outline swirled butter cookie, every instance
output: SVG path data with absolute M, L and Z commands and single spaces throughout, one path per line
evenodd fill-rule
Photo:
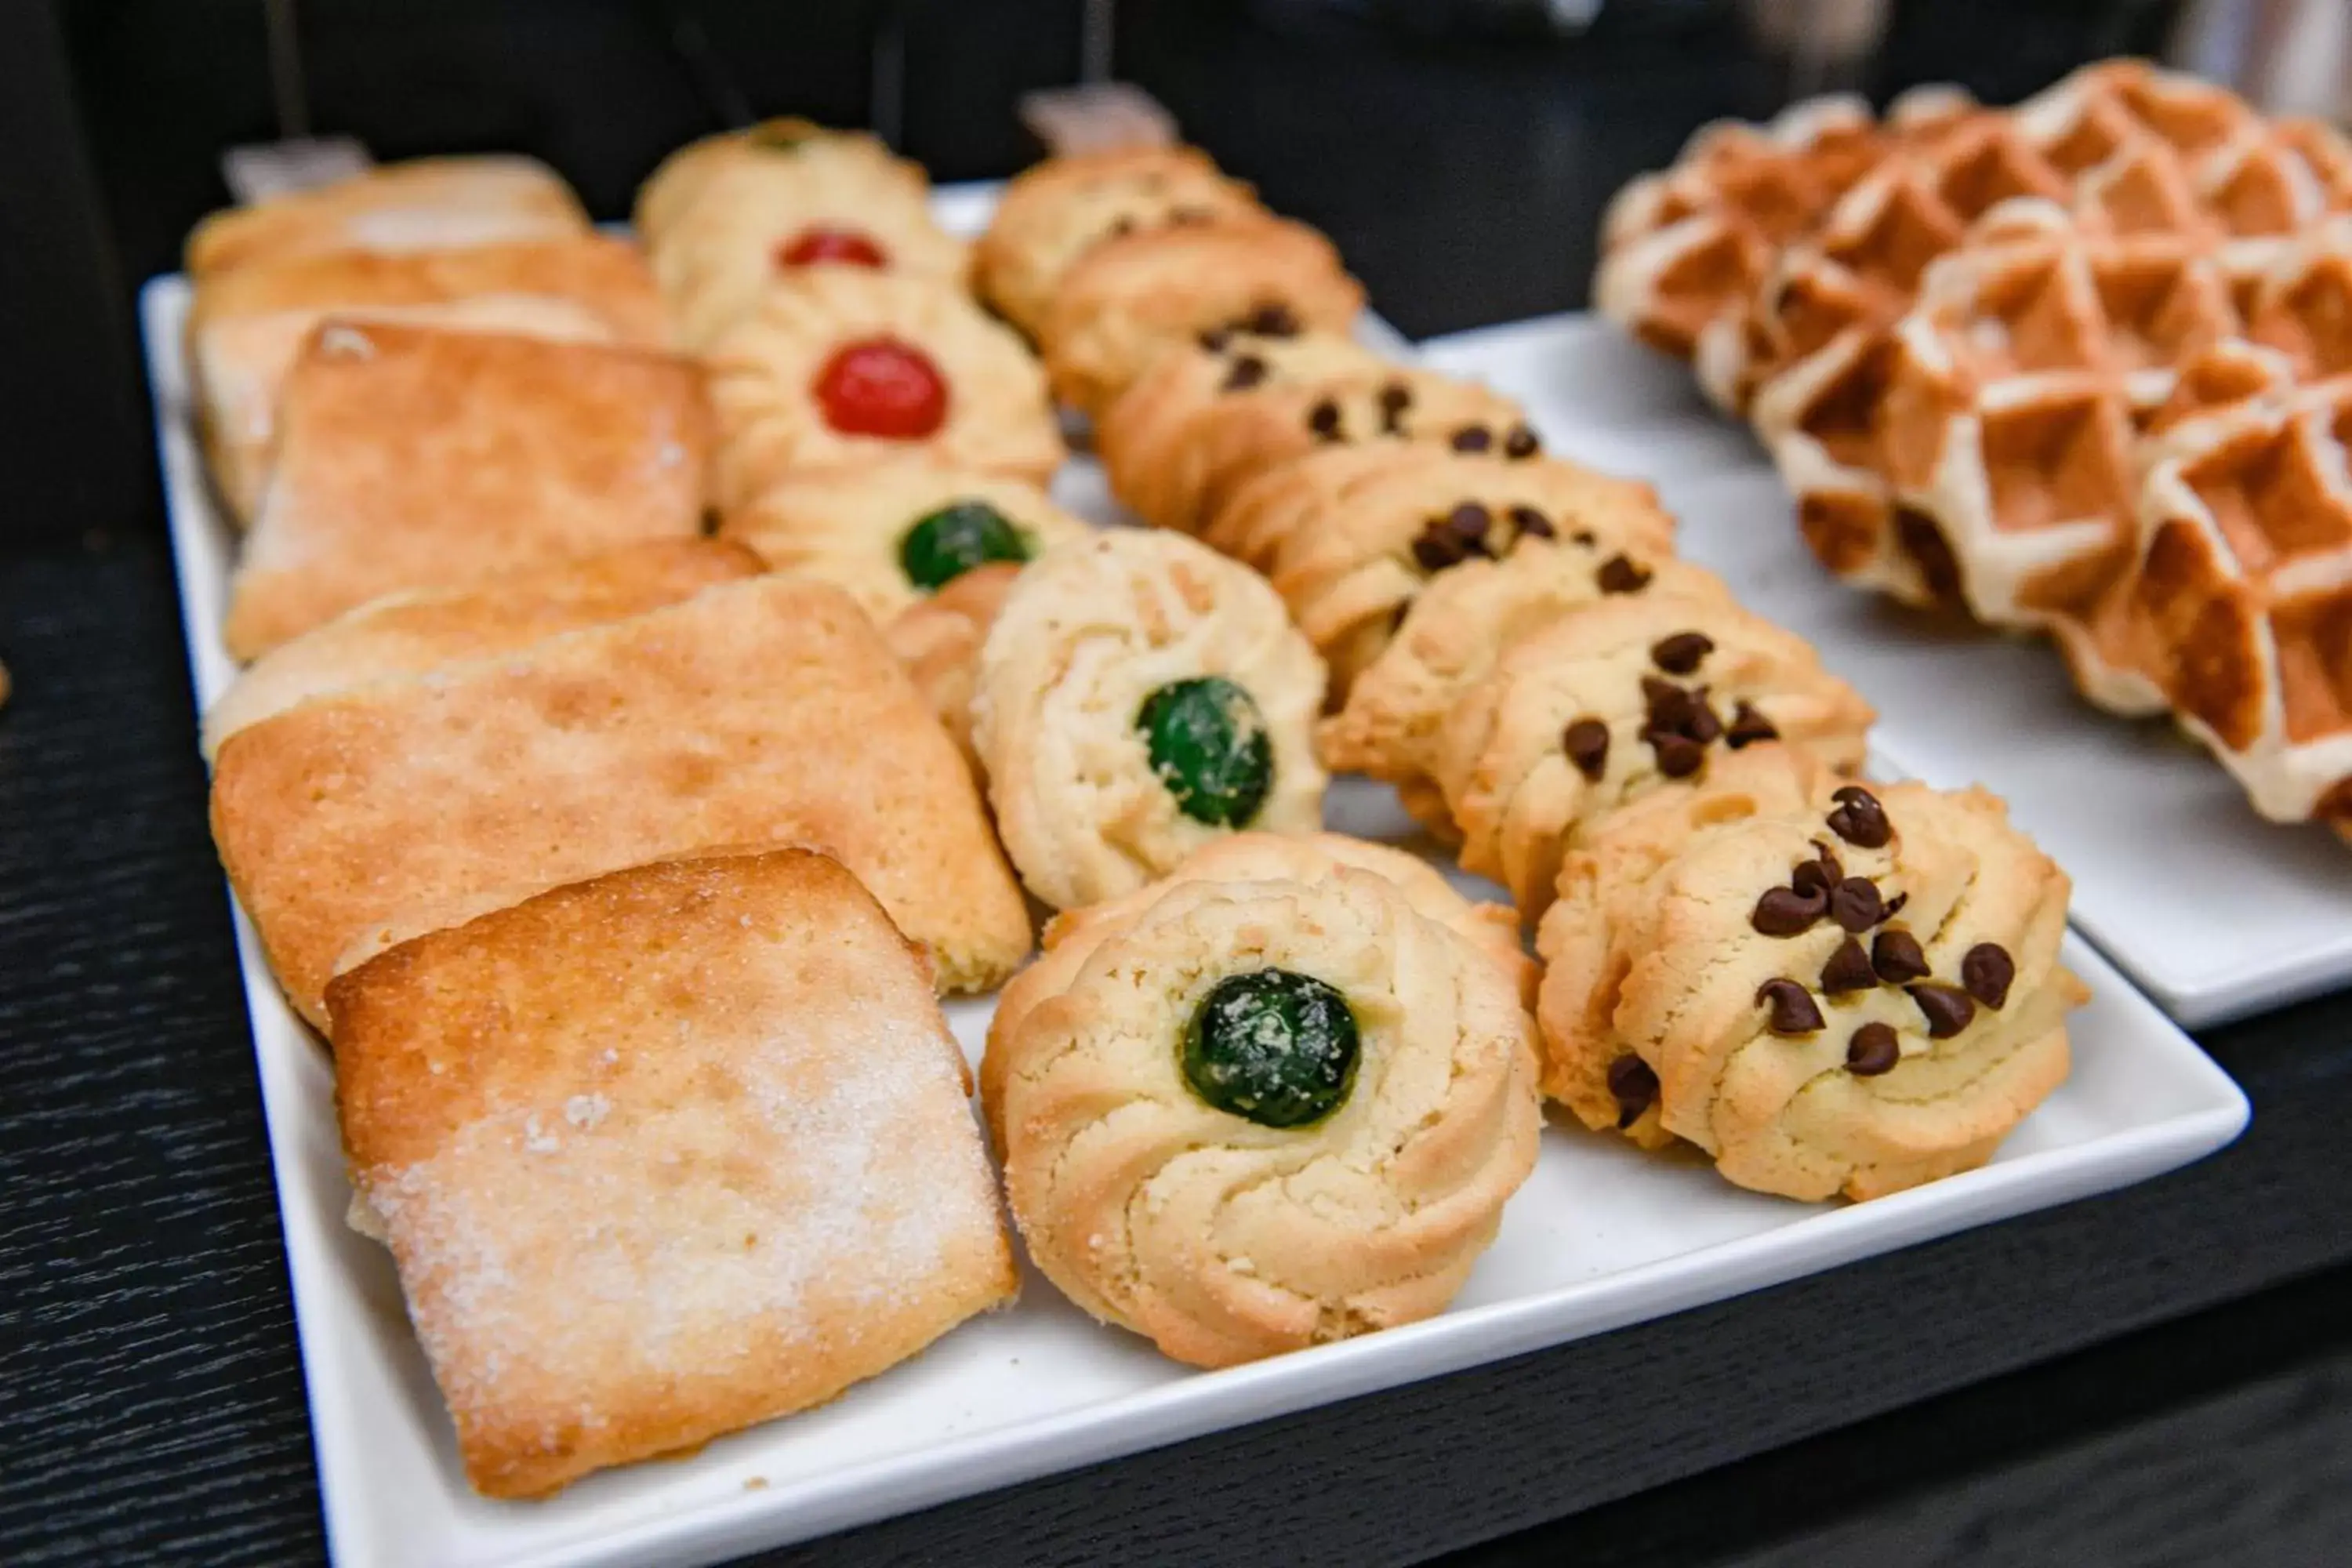
M 1984 1163 L 2003 1138 L 2064 1079 L 2070 1064 L 2063 1016 L 2088 994 L 2059 961 L 2069 887 L 2066 876 L 2009 823 L 2001 802 L 1979 789 L 1948 793 L 1910 784 L 1843 786 L 1799 809 L 1728 815 L 1664 851 L 1653 872 L 1606 900 L 1606 966 L 1616 991 L 1601 1034 L 1599 1005 L 1547 1014 L 1570 1030 L 1568 1054 L 1587 1063 L 1599 1057 L 1622 1114 L 1654 1098 L 1660 1128 L 1706 1151 L 1727 1178 L 1742 1186 L 1802 1199 L 1875 1197 Z
M 997 312 L 1034 336 L 1040 331 L 1062 278 L 1089 248 L 1103 241 L 1142 230 L 1213 220 L 1263 216 L 1264 210 L 1248 185 L 1223 175 L 1206 154 L 1192 147 L 1150 147 L 1053 158 L 1027 169 L 1007 183 L 986 232 L 973 247 L 973 282 L 978 292 Z
M 1056 398 L 1091 416 L 1100 412 L 1163 352 L 1201 333 L 1248 321 L 1269 310 L 1282 310 L 1303 327 L 1346 331 L 1362 308 L 1363 289 L 1345 270 L 1330 241 L 1308 226 L 1269 216 L 1248 216 L 1143 229 L 1094 245 L 1065 273 L 1037 333 Z
M 1305 496 L 1276 550 L 1271 578 L 1297 623 L 1332 668 L 1334 697 L 1344 699 L 1354 678 L 1383 651 L 1412 601 L 1433 578 L 1466 562 L 1506 554 L 1523 539 L 1560 542 L 1591 553 L 1596 584 L 1603 594 L 1641 596 L 1652 583 L 1646 563 L 1672 552 L 1673 523 L 1647 485 L 1614 479 L 1562 460 L 1465 453 L 1412 445 L 1373 449 L 1387 458 L 1346 471 L 1335 484 L 1320 473 L 1300 476 Z
M 929 184 L 919 166 L 897 157 L 870 134 L 828 131 L 803 121 L 782 120 L 694 142 L 667 158 L 639 194 L 638 228 L 682 344 L 701 349 L 757 304 L 769 280 L 810 268 L 845 267 L 915 274 L 959 286 L 966 267 L 966 247 L 940 228 L 929 212 Z
M 870 467 L 791 471 L 723 519 L 720 534 L 749 546 L 774 567 L 824 578 L 845 587 L 880 625 L 976 567 L 993 563 L 1024 563 L 1051 546 L 1090 535 L 1090 526 L 1055 505 L 1038 486 L 1006 475 L 899 461 Z
M 1479 556 L 1436 574 L 1412 600 L 1396 634 L 1349 686 L 1344 706 L 1318 728 L 1318 748 L 1328 768 L 1361 773 L 1395 784 L 1407 807 L 1436 831 L 1453 833 L 1453 819 L 1435 784 L 1436 754 L 1445 716 L 1464 693 L 1486 675 L 1506 648 L 1539 627 L 1608 600 L 1599 563 L 1574 541 L 1529 537 L 1497 557 Z M 1645 597 L 1728 605 L 1730 592 L 1715 574 L 1672 556 L 1640 560 Z
M 771 283 L 758 306 L 714 342 L 704 362 L 720 436 L 714 484 L 722 508 L 744 506 L 788 470 L 914 458 L 950 466 L 1008 473 L 1043 482 L 1066 453 L 1039 366 L 1013 331 L 982 314 L 961 290 L 931 279 L 828 267 Z
M 1163 353 L 1099 417 L 1096 440 L 1116 496 L 1156 524 L 1193 531 L 1249 477 L 1318 448 L 1370 442 L 1484 440 L 1493 448 L 1528 457 L 1538 449 L 1538 439 L 1513 401 L 1479 384 L 1388 361 L 1337 331 L 1268 333 L 1256 329 L 1289 324 L 1281 311 L 1272 311 L 1245 326 L 1202 333 L 1190 346 Z
M 1133 891 L 1216 837 L 1248 828 L 1296 834 L 1319 829 L 1325 776 L 1314 755 L 1311 728 L 1322 697 L 1323 667 L 1261 577 L 1180 535 L 1119 529 L 1050 551 L 1020 574 L 986 638 L 973 703 L 973 737 L 1004 844 L 1031 892 L 1057 909 L 1092 903 Z
M 1086 949 L 1015 983 L 992 1029 L 983 1077 L 990 1114 L 1003 1139 L 1008 1197 L 1033 1258 L 1055 1285 L 1093 1316 L 1147 1335 L 1170 1357 L 1202 1366 L 1228 1365 L 1424 1318 L 1444 1310 L 1496 1231 L 1503 1204 L 1532 1168 L 1539 1126 L 1530 1028 L 1511 979 L 1455 931 L 1418 912 L 1393 882 L 1345 867 L 1321 881 L 1177 881 L 1118 920 L 1084 920 L 1063 938 Z
M 1841 772 L 1860 767 L 1874 711 L 1856 692 L 1824 668 L 1805 639 L 1731 605 L 1641 596 L 1593 606 L 1543 627 L 1509 648 L 1456 702 L 1445 720 L 1435 755 L 1437 779 L 1462 835 L 1464 868 L 1501 879 L 1529 921 L 1540 915 L 1551 895 L 1565 847 L 1581 828 L 1643 793 L 1702 778 L 1711 758 L 1774 739 L 1810 749 Z

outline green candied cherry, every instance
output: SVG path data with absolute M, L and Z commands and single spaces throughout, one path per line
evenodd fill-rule
M 1212 826 L 1244 826 L 1256 816 L 1270 789 L 1274 770 L 1272 744 L 1260 711 L 1247 690 L 1219 676 L 1176 680 L 1150 693 L 1135 721 L 1146 742 L 1152 768 L 1185 816 Z
M 910 584 L 927 592 L 937 591 L 964 573 L 992 562 L 1025 563 L 1033 554 L 1032 542 L 1014 524 L 985 501 L 963 499 L 919 518 L 903 537 L 899 550 L 900 565 Z
M 1296 972 L 1272 968 L 1224 977 L 1210 989 L 1187 1025 L 1181 1045 L 1181 1068 L 1191 1087 L 1208 1105 L 1264 1126 L 1290 1129 L 1323 1120 L 1346 1101 L 1352 1089 L 1361 1051 L 1358 1025 L 1343 994 L 1326 983 Z

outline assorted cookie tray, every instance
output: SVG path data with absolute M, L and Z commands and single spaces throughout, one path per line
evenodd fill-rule
M 1982 1167 L 1860 1205 L 1796 1203 L 1730 1186 L 1700 1163 L 1648 1157 L 1627 1142 L 1554 1127 L 1453 1305 L 1430 1320 L 1213 1373 L 1188 1371 L 1136 1337 L 1095 1323 L 1025 1265 L 1021 1298 L 824 1405 L 719 1439 L 685 1458 L 591 1475 L 548 1501 L 500 1503 L 472 1490 L 386 1251 L 346 1223 L 352 1202 L 330 1061 L 274 981 L 242 911 L 236 926 L 289 1251 L 327 1521 L 338 1562 L 365 1566 L 689 1563 L 802 1540 L 1032 1478 L 1601 1332 L 2151 1176 L 2221 1147 L 2245 1124 L 2246 1102 L 2230 1080 L 2100 955 L 2071 935 L 2062 955 L 2091 994 L 2071 1022 L 2073 1073 Z M 2025 700 L 2025 686 L 1981 679 L 1949 649 L 1874 633 L 1878 613 L 1814 575 L 1780 517 L 1770 479 L 1743 466 L 1742 437 L 1691 418 L 1666 377 L 1623 376 L 1601 364 L 1580 406 L 1617 407 L 1620 423 L 1580 421 L 1548 381 L 1575 356 L 1533 355 L 1507 330 L 1439 347 L 1434 357 L 1517 394 L 1561 452 L 1654 479 L 1684 520 L 1685 552 L 1724 574 L 1756 607 L 1807 633 L 1885 715 L 1878 772 L 1916 772 L 1939 784 L 1981 776 L 2013 795 L 2019 818 L 2074 870 L 2085 924 L 2130 961 L 2168 974 L 2165 952 L 2141 952 L 2109 929 L 2159 900 L 2137 892 L 2176 873 L 2207 883 L 2190 927 L 2207 948 L 2243 898 L 2248 860 L 2206 874 L 2186 834 L 2141 858 L 2159 876 L 2123 882 L 2072 834 L 2116 799 L 2113 782 L 2080 786 L 2072 816 L 2060 780 L 1998 773 L 2009 753 L 1989 702 Z M 192 666 L 200 705 L 210 708 L 236 675 L 222 638 L 235 535 L 204 479 L 182 347 L 189 287 L 167 277 L 144 289 L 142 321 Z M 1325 797 L 1327 826 L 1421 853 L 1467 891 L 1495 896 L 1421 834 L 1389 787 L 1349 777 Z M 1090 522 L 1119 524 L 1097 465 L 1079 457 L 1055 476 L 1054 499 Z M 987 221 L 992 190 L 952 187 L 935 196 L 942 226 L 967 233 Z M 949 1002 L 952 1031 L 976 1065 L 995 1002 Z M 2041 657 L 1990 642 L 1965 649 L 1968 658 Z M 1595 354 L 1635 355 L 1590 336 Z

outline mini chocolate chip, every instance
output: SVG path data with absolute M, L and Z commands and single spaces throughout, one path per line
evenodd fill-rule
M 1651 572 L 1622 554 L 1618 554 L 1602 563 L 1596 575 L 1596 584 L 1604 595 L 1638 593 L 1651 582 Z
M 1231 343 L 1232 332 L 1230 329 L 1219 328 L 1199 333 L 1196 340 L 1202 349 L 1212 353 L 1220 353 Z
M 1661 1086 L 1655 1071 L 1638 1056 L 1628 1054 L 1612 1060 L 1607 1071 L 1607 1086 L 1622 1110 L 1617 1126 L 1622 1130 L 1631 1126 L 1656 1100 Z
M 1571 534 L 1571 542 L 1580 546 L 1590 547 L 1597 543 L 1597 537 L 1591 531 L 1579 529 Z
M 1900 1062 L 1899 1038 L 1895 1029 L 1885 1023 L 1874 1022 L 1862 1025 L 1850 1038 L 1846 1055 L 1847 1069 L 1857 1077 L 1873 1077 L 1885 1074 Z
M 1920 944 L 1911 933 L 1897 928 L 1879 931 L 1872 945 L 1872 962 L 1874 972 L 1883 982 L 1891 984 L 1903 984 L 1926 977 L 1931 971 Z
M 1908 901 L 1908 892 L 1903 892 L 1896 895 L 1886 903 L 1881 920 L 1891 920 L 1899 913 Z
M 1878 923 L 1883 912 L 1883 900 L 1875 885 L 1864 878 L 1851 877 L 1840 881 L 1830 895 L 1830 911 L 1836 922 L 1847 931 L 1859 933 Z
M 1549 518 L 1538 509 L 1526 505 L 1515 505 L 1508 510 L 1507 516 L 1515 530 L 1517 537 L 1534 537 L 1549 540 L 1555 538 L 1555 531 Z
M 1673 635 L 1655 643 L 1651 649 L 1652 661 L 1660 668 L 1672 674 L 1685 675 L 1693 673 L 1714 648 L 1712 640 L 1700 632 L 1691 631 Z
M 1822 894 L 1809 894 L 1791 888 L 1774 887 L 1762 893 L 1750 915 L 1750 926 L 1761 934 L 1778 938 L 1797 937 L 1811 928 L 1826 911 L 1827 899 Z
M 1801 862 L 1794 868 L 1790 883 L 1799 891 L 1820 894 L 1825 899 L 1843 878 L 1836 867 L 1817 860 Z
M 1245 354 L 1234 361 L 1221 386 L 1223 392 L 1243 391 L 1264 383 L 1268 372 L 1267 363 L 1257 356 Z
M 1485 541 L 1492 523 L 1492 517 L 1487 508 L 1475 501 L 1465 501 L 1456 506 L 1447 516 L 1445 524 L 1449 531 L 1469 543 Z
M 1137 226 L 1135 220 L 1130 216 L 1121 216 L 1111 224 L 1108 231 L 1108 237 L 1111 238 L 1123 237 L 1134 232 Z
M 1710 744 L 1722 736 L 1722 726 L 1720 721 L 1706 700 L 1706 687 L 1700 687 L 1691 693 L 1691 707 L 1683 731 L 1700 744 Z
M 1248 329 L 1258 335 L 1269 337 L 1283 338 L 1297 336 L 1301 330 L 1299 321 L 1286 305 L 1276 302 L 1259 306 L 1245 321 Z
M 1749 744 L 1779 739 L 1777 729 L 1744 699 L 1736 703 L 1732 721 L 1727 733 L 1727 742 L 1731 749 L 1737 751 Z
M 1835 791 L 1832 798 L 1837 805 L 1827 819 L 1829 827 L 1843 839 L 1863 848 L 1883 847 L 1891 838 L 1891 828 L 1880 802 L 1871 793 L 1858 785 L 1845 785 Z
M 1973 1017 L 1975 1004 L 1967 993 L 1948 985 L 1938 984 L 1919 984 L 1906 988 L 1927 1021 L 1929 1037 L 1938 1039 L 1948 1038 L 1966 1028 Z
M 1400 413 L 1411 406 L 1414 396 L 1409 385 L 1400 382 L 1389 382 L 1382 386 L 1378 395 L 1378 405 L 1384 414 Z
M 1645 735 L 1654 751 L 1658 770 L 1666 778 L 1678 779 L 1688 777 L 1699 771 L 1705 761 L 1705 749 L 1702 744 L 1684 735 L 1670 733 Z
M 1689 698 L 1684 689 L 1669 681 L 1645 674 L 1639 680 L 1651 721 L 1671 721 Z
M 1962 984 L 1969 994 L 1988 1007 L 1997 1010 L 2003 1006 L 2015 976 L 2015 965 L 2010 954 L 2000 944 L 1986 942 L 1972 947 L 1963 958 L 1961 968 Z
M 1328 397 L 1317 402 L 1309 410 L 1307 420 L 1307 427 L 1317 436 L 1327 440 L 1338 439 L 1340 430 L 1341 411 L 1336 402 Z
M 1604 773 L 1610 744 L 1610 731 L 1604 723 L 1596 719 L 1585 718 L 1570 722 L 1562 732 L 1562 747 L 1569 759 L 1589 781 L 1598 782 Z
M 1823 966 L 1820 979 L 1821 987 L 1826 994 L 1835 995 L 1874 988 L 1877 982 L 1870 959 L 1858 942 L 1849 935 Z
M 1475 453 L 1486 451 L 1491 446 L 1493 439 L 1491 432 L 1484 426 L 1473 425 L 1462 427 L 1452 434 L 1449 444 L 1453 450 L 1465 453 Z
M 1540 442 L 1535 432 L 1525 424 L 1512 426 L 1505 438 L 1504 452 L 1507 458 L 1516 460 L 1520 460 L 1535 456 L 1540 447 Z
M 1800 1036 L 1817 1032 L 1824 1027 L 1824 1019 L 1811 994 L 1799 983 L 1783 977 L 1765 981 L 1755 994 L 1757 1003 L 1769 1006 L 1767 1028 L 1778 1036 Z
M 1462 541 L 1449 531 L 1442 521 L 1431 523 L 1412 543 L 1412 553 L 1417 563 L 1427 571 L 1434 573 L 1459 563 L 1465 558 Z

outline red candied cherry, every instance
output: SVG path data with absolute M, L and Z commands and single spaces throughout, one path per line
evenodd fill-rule
M 929 357 L 919 349 L 890 337 L 876 337 L 847 343 L 832 355 L 816 377 L 812 390 L 832 428 L 845 434 L 911 440 L 931 437 L 945 421 L 949 398 L 947 384 Z
M 836 263 L 878 269 L 887 267 L 887 255 L 871 237 L 853 229 L 816 226 L 803 231 L 777 247 L 776 258 L 779 267 L 790 269 L 819 263 Z

